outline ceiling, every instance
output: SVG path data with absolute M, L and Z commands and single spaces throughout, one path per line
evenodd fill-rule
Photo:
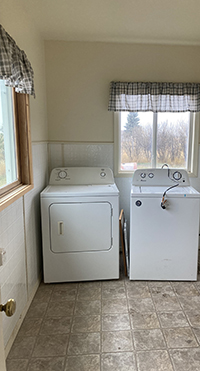
M 192 45 L 200 45 L 200 0 L 18 0 L 18 4 L 20 3 L 34 21 L 42 36 L 46 40 L 91 41 L 139 43 L 154 43 Z

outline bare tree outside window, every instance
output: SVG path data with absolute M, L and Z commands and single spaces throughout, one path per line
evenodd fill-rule
M 0 131 L 0 187 L 6 183 L 6 177 L 5 162 L 5 158 L 4 141 L 3 129 L 1 126 Z
M 121 170 L 132 170 L 145 167 L 145 168 L 152 167 L 152 158 L 154 153 L 156 160 L 156 166 L 160 167 L 163 163 L 167 163 L 171 167 L 187 168 L 189 125 L 189 113 L 160 113 L 154 114 L 151 112 L 127 112 L 124 120 L 121 125 Z M 157 126 L 154 129 L 156 132 L 156 139 L 153 145 L 153 124 Z M 153 121 L 153 115 L 156 115 L 156 124 Z
M 17 172 L 16 156 L 15 139 L 15 128 L 13 107 L 13 103 L 12 90 L 10 87 L 6 87 L 3 80 L 0 80 L 0 187 L 5 186 L 17 180 L 18 175 Z

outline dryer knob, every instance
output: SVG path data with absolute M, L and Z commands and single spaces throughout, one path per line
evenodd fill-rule
M 60 179 L 64 179 L 68 176 L 67 175 L 66 171 L 61 170 L 60 172 L 59 170 L 58 176 Z

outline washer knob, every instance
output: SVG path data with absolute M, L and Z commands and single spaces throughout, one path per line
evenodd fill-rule
M 149 173 L 148 176 L 151 180 L 154 176 L 154 174 L 153 173 Z
M 176 180 L 180 180 L 182 178 L 182 174 L 178 171 L 177 171 L 173 173 L 173 178 Z
M 140 177 L 144 179 L 146 177 L 146 173 L 142 172 L 140 175 Z
M 105 177 L 106 175 L 106 173 L 105 172 L 101 172 L 100 175 L 101 177 Z

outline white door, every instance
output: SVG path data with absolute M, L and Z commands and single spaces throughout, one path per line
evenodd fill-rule
M 0 311 L 0 370 L 2 371 L 6 371 L 5 358 L 4 347 L 3 334 L 2 317 L 3 314 Z M 0 290 L 0 304 L 2 304 L 1 301 L 1 287 Z

